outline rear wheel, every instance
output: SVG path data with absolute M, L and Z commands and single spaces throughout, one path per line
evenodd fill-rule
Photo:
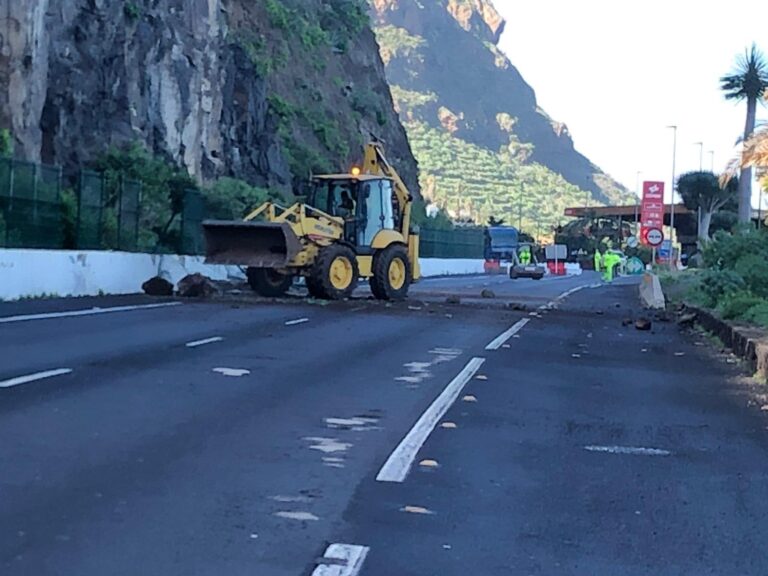
M 284 274 L 273 269 L 248 267 L 246 274 L 248 282 L 251 288 L 257 293 L 262 296 L 269 297 L 276 297 L 284 295 L 292 285 L 293 281 L 293 276 Z
M 356 254 L 350 247 L 339 244 L 335 244 L 322 249 L 313 266 L 307 284 L 310 292 L 313 296 L 333 300 L 338 300 L 349 298 L 356 287 L 359 274 Z
M 373 275 L 370 280 L 371 291 L 377 299 L 386 300 L 401 300 L 407 297 L 412 277 L 411 267 L 407 251 L 402 245 L 392 245 L 375 255 L 373 265 Z

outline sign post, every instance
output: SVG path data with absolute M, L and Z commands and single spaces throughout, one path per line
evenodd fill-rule
M 663 229 L 665 207 L 664 206 L 664 182 L 647 181 L 643 183 L 643 194 L 641 206 L 641 223 L 642 227 L 641 238 L 642 242 L 647 245 L 652 245 L 647 238 L 649 230 L 654 229 Z
M 661 228 L 653 227 L 651 228 L 644 229 L 644 235 L 646 244 L 651 246 L 653 248 L 652 263 L 656 265 L 657 248 L 663 244 L 664 240 L 664 235 Z

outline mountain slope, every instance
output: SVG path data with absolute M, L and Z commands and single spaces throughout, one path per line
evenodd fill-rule
M 523 220 L 529 228 L 539 223 L 554 224 L 562 215 L 561 208 L 568 204 L 583 205 L 589 191 L 590 203 L 615 203 L 627 198 L 626 191 L 575 150 L 566 126 L 551 119 L 537 106 L 535 93 L 496 45 L 506 23 L 487 0 L 372 0 L 372 11 L 382 55 L 394 98 L 420 163 L 425 194 L 454 212 L 471 213 L 477 219 L 499 210 L 510 220 L 517 222 L 522 208 Z M 456 155 L 456 146 L 465 150 L 463 155 Z
M 393 106 L 364 0 L 16 0 L 6 2 L 0 28 L 0 127 L 12 133 L 19 158 L 64 165 L 67 170 L 89 165 L 110 147 L 139 143 L 155 155 L 184 168 L 201 182 L 228 175 L 254 184 L 286 190 L 312 171 L 340 170 L 360 158 L 362 144 L 372 132 L 387 141 L 389 155 L 406 180 L 415 186 L 417 167 Z

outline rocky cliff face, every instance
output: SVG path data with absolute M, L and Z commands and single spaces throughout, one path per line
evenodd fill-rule
M 187 168 L 200 181 L 224 175 L 245 179 L 253 184 L 289 188 L 293 180 L 314 171 L 343 169 L 360 157 L 360 147 L 371 132 L 387 142 L 389 154 L 407 180 L 415 186 L 417 168 L 391 100 L 377 46 L 364 12 L 365 6 L 353 0 L 0 0 L 0 127 L 12 131 L 17 155 L 32 161 L 61 164 L 71 168 L 86 165 L 110 147 L 139 142 L 158 155 Z
M 454 138 L 495 153 L 503 149 L 528 164 L 539 163 L 577 187 L 590 191 L 595 200 L 605 203 L 621 201 L 626 191 L 577 151 L 566 126 L 551 119 L 537 104 L 535 93 L 496 45 L 506 25 L 489 0 L 440 0 L 429 2 L 414 0 L 372 0 L 371 4 L 389 80 L 405 122 L 422 124 L 451 133 Z M 520 26 L 534 24 L 520 22 Z

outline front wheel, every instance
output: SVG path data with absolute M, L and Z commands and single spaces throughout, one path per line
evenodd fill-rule
M 278 297 L 284 295 L 292 285 L 294 276 L 281 273 L 273 269 L 249 267 L 246 272 L 247 279 L 250 286 L 255 292 L 264 297 Z
M 338 243 L 324 248 L 320 252 L 312 268 L 307 283 L 311 295 L 330 300 L 342 300 L 350 297 L 356 287 L 359 274 L 356 253 L 349 247 Z
M 406 299 L 412 278 L 411 266 L 407 251 L 402 245 L 392 245 L 375 255 L 373 265 L 373 275 L 370 280 L 371 291 L 376 298 L 382 300 L 401 300 Z

